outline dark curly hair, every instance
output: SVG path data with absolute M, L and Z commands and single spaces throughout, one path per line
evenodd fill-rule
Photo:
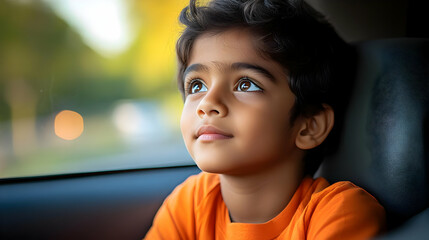
M 213 0 L 205 5 L 201 5 L 195 0 L 190 0 L 190 4 L 181 11 L 179 19 L 185 28 L 177 42 L 176 48 L 178 59 L 178 87 L 184 97 L 183 75 L 188 63 L 193 44 L 198 37 L 204 33 L 218 33 L 234 28 L 248 29 L 255 36 L 258 41 L 257 47 L 261 54 L 281 64 L 289 74 L 288 82 L 291 90 L 295 95 L 295 104 L 291 113 L 291 123 L 293 124 L 296 118 L 301 115 L 308 117 L 317 113 L 323 109 L 323 103 L 331 106 L 335 113 L 335 126 L 323 144 L 307 152 L 305 168 L 306 173 L 313 174 L 319 166 L 325 154 L 333 151 L 339 139 L 339 134 L 345 109 L 347 104 L 347 98 L 352 85 L 354 60 L 353 48 L 342 40 L 322 15 L 302 0 Z

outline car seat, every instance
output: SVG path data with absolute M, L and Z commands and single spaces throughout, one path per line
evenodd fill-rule
M 345 120 L 339 147 L 334 154 L 326 158 L 316 174 L 326 178 L 331 182 L 343 180 L 348 180 L 365 189 L 378 199 L 385 208 L 387 216 L 387 233 L 378 239 L 421 239 L 429 236 L 429 187 L 428 183 L 429 161 L 429 39 L 418 39 L 404 38 L 402 39 L 387 39 L 366 41 L 355 44 L 358 57 L 356 79 Z

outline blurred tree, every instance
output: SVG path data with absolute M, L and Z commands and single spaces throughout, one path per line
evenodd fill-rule
M 12 127 L 13 141 L 15 150 L 35 145 L 35 126 L 36 116 L 55 112 L 65 109 L 82 109 L 97 105 L 100 109 L 99 103 L 106 104 L 115 100 L 128 96 L 132 86 L 127 83 L 129 76 L 119 75 L 112 76 L 107 73 L 105 64 L 106 60 L 97 54 L 83 43 L 79 35 L 40 1 L 0 1 L 0 121 L 10 120 Z

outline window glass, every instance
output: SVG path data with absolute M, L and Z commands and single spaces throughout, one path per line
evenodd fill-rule
M 30 0 L 0 0 L 0 178 L 121 169 L 193 164 L 181 139 L 179 124 L 182 100 L 176 86 L 175 42 L 181 30 L 177 18 L 180 11 L 186 4 L 185 0 Z

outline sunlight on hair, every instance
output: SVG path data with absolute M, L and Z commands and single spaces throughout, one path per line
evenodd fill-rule
M 59 137 L 65 140 L 73 140 L 77 138 L 82 134 L 84 127 L 83 117 L 78 113 L 74 111 L 66 110 L 64 110 L 57 114 L 55 118 L 55 134 Z

